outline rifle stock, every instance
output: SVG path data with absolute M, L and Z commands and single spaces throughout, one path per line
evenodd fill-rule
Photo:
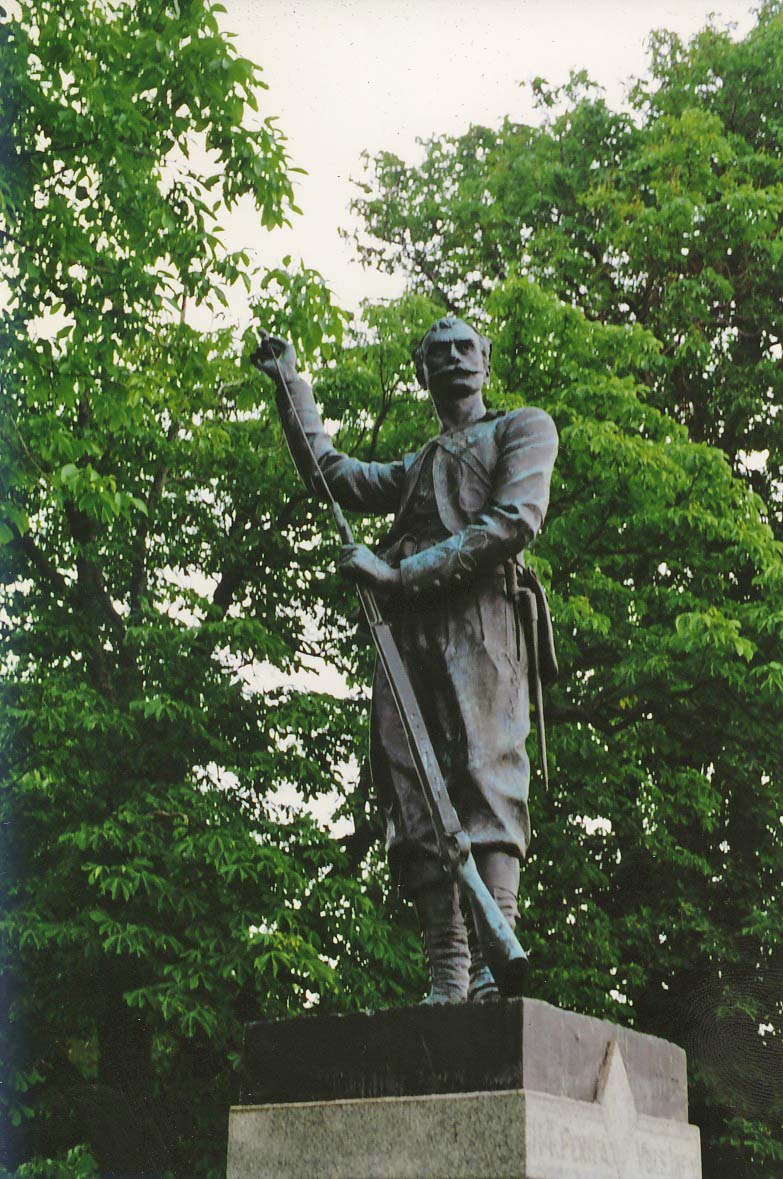
M 456 879 L 464 897 L 469 901 L 476 931 L 484 958 L 502 995 L 507 996 L 523 995 L 529 967 L 529 959 L 480 875 L 473 854 L 469 853 L 464 862 L 456 869 Z

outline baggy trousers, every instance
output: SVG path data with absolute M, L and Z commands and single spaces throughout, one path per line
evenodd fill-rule
M 524 744 L 530 728 L 526 649 L 514 614 L 515 606 L 506 591 L 503 568 L 484 573 L 468 585 L 421 597 L 414 605 L 402 605 L 389 621 L 407 668 L 452 801 L 474 847 L 497 847 L 524 858 L 530 838 L 528 795 L 530 771 Z M 376 664 L 372 699 L 370 749 L 373 782 L 386 817 L 388 854 L 393 876 L 405 896 L 444 879 L 432 825 L 385 672 Z

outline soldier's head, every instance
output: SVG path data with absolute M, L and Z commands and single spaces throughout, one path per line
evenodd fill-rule
M 417 347 L 414 354 L 417 377 L 421 386 L 428 389 L 434 400 L 458 400 L 479 393 L 489 376 L 490 367 L 491 341 L 477 332 L 468 324 L 452 315 L 439 320 L 431 326 Z

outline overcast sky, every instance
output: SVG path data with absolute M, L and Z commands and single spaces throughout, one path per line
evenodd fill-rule
M 602 86 L 611 105 L 621 105 L 627 80 L 645 71 L 645 42 L 652 28 L 667 27 L 686 38 L 703 26 L 712 11 L 719 23 L 734 22 L 740 35 L 753 26 L 753 2 L 746 0 L 518 0 L 221 0 L 228 11 L 222 19 L 224 28 L 237 34 L 236 49 L 262 66 L 268 85 L 264 113 L 278 115 L 294 162 L 309 172 L 298 180 L 298 202 L 303 212 L 293 230 L 267 235 L 246 218 L 238 220 L 231 238 L 256 249 L 263 263 L 276 265 L 286 252 L 323 272 L 343 306 L 356 310 L 361 298 L 391 297 L 401 291 L 401 282 L 362 270 L 352 259 L 352 248 L 338 237 L 338 228 L 350 226 L 351 177 L 359 176 L 361 151 L 391 150 L 411 162 L 421 156 L 415 140 L 442 133 L 459 134 L 473 124 L 497 126 L 506 114 L 517 120 L 535 119 L 528 88 L 520 85 L 540 75 L 552 83 L 565 82 L 571 69 L 584 69 Z

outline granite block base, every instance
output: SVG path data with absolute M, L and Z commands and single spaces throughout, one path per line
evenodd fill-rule
M 246 1038 L 244 1103 L 230 1110 L 227 1179 L 597 1179 L 701 1179 L 699 1130 L 688 1124 L 684 1052 L 669 1043 L 528 999 L 486 1007 L 414 1008 L 368 1015 L 317 1018 L 248 1027 Z M 288 1048 L 307 1044 L 306 1025 L 314 1029 L 309 1044 L 322 1050 L 332 1036 L 348 1055 L 332 1070 L 328 1060 L 310 1058 L 312 1066 L 300 1100 L 291 1100 L 292 1078 L 307 1062 L 295 1053 L 280 1053 L 289 1034 Z M 455 1086 L 481 1073 L 485 1087 L 468 1092 Z M 420 1056 L 426 1063 L 419 1071 L 413 1065 Z M 426 1075 L 431 1092 L 420 1091 Z

